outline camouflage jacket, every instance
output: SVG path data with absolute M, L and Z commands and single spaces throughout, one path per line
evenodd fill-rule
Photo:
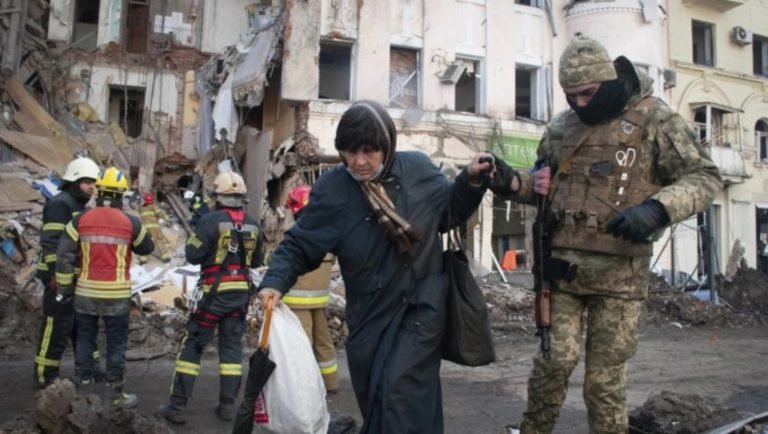
M 698 142 L 688 123 L 661 100 L 655 99 L 649 110 L 649 117 L 637 153 L 654 153 L 653 163 L 646 169 L 651 171 L 648 178 L 663 188 L 649 197 L 661 202 L 669 217 L 672 225 L 706 209 L 722 188 L 722 180 L 718 170 L 707 153 Z M 560 282 L 559 289 L 580 294 L 601 294 L 627 298 L 643 298 L 647 292 L 650 256 L 631 257 L 603 254 L 581 250 L 553 249 L 553 256 L 576 263 L 579 268 L 576 280 L 570 283 Z M 563 157 L 560 150 L 570 141 L 579 140 L 586 127 L 577 119 L 574 110 L 569 109 L 556 115 L 548 125 L 537 151 L 538 158 L 548 158 L 553 167 L 559 165 Z M 624 110 L 630 109 L 652 94 L 652 79 L 637 70 L 631 62 L 623 56 L 614 61 L 620 79 L 634 81 L 636 90 Z M 511 199 L 522 203 L 535 204 L 532 182 L 532 177 L 527 174 L 520 174 L 521 188 Z

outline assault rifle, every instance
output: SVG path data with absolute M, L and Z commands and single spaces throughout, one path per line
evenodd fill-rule
M 535 319 L 537 330 L 537 334 L 540 338 L 540 349 L 545 360 L 550 360 L 550 337 L 549 333 L 551 325 L 551 294 L 553 281 L 562 279 L 570 282 L 575 278 L 577 266 L 565 260 L 551 257 L 551 229 L 554 218 L 551 212 L 551 201 L 547 195 L 536 194 L 537 204 L 537 213 L 533 228 L 534 244 L 533 248 L 534 260 L 533 266 L 535 301 Z M 537 170 L 549 164 L 548 160 L 540 160 L 536 165 Z

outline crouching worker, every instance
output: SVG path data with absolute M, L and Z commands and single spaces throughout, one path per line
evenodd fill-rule
M 74 308 L 76 317 L 77 339 L 75 354 L 75 374 L 78 388 L 87 390 L 94 378 L 92 355 L 95 350 L 100 317 L 104 324 L 107 345 L 106 362 L 106 379 L 112 406 L 116 408 L 133 408 L 139 403 L 136 395 L 124 393 L 125 352 L 127 347 L 129 327 L 131 289 L 130 270 L 132 254 L 149 254 L 155 248 L 152 239 L 137 217 L 122 212 L 122 197 L 129 187 L 128 179 L 118 168 L 110 167 L 98 178 L 95 185 L 97 192 L 96 207 L 75 216 L 67 226 L 59 242 L 57 253 L 56 280 L 59 290 L 56 300 L 63 304 L 72 303 L 74 293 Z M 81 269 L 75 282 L 75 267 L 79 257 L 81 261 Z
M 242 356 L 241 340 L 245 330 L 245 320 L 252 289 L 249 269 L 260 266 L 263 259 L 263 244 L 261 231 L 256 221 L 244 212 L 246 188 L 241 176 L 233 172 L 223 172 L 214 180 L 215 209 L 202 217 L 189 238 L 185 250 L 188 262 L 201 265 L 201 274 L 198 287 L 203 293 L 202 298 L 192 312 L 186 331 L 182 338 L 175 366 L 169 403 L 160 410 L 159 415 L 172 423 L 181 424 L 186 422 L 183 412 L 192 393 L 195 381 L 199 374 L 201 357 L 204 349 L 214 336 L 214 331 L 218 327 L 220 390 L 216 413 L 223 421 L 233 420 L 236 413 L 235 401 L 240 387 L 242 370 L 241 360 Z

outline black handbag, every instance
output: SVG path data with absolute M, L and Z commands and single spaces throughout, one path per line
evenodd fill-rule
M 448 235 L 448 247 L 443 253 L 445 271 L 449 281 L 449 289 L 447 299 L 446 327 L 443 342 L 442 358 L 460 365 L 476 367 L 489 364 L 495 361 L 495 352 L 491 334 L 489 318 L 485 298 L 470 270 L 468 259 L 455 232 L 451 231 Z

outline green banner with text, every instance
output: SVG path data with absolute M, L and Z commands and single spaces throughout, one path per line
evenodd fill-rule
M 538 147 L 540 139 L 529 137 L 505 135 L 494 141 L 492 134 L 488 139 L 488 143 L 493 145 L 489 149 L 496 154 L 503 157 L 506 162 L 511 166 L 515 168 L 529 168 L 533 166 L 537 158 L 536 151 Z

